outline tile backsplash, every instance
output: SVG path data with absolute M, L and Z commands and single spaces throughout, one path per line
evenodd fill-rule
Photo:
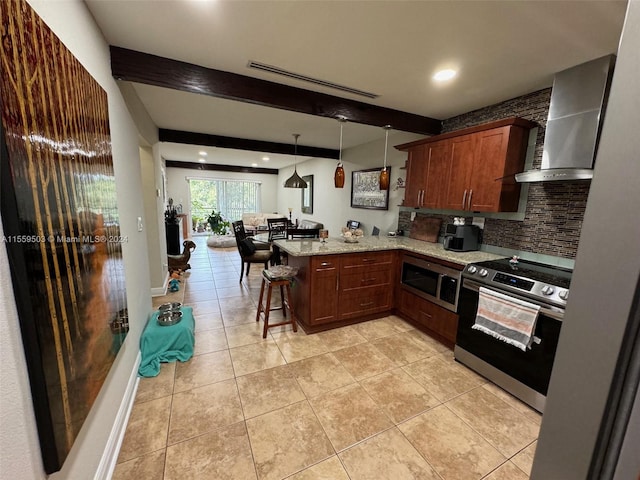
M 576 255 L 590 184 L 587 180 L 573 182 L 551 182 L 530 184 L 524 220 L 520 221 L 486 218 L 483 239 L 484 244 L 520 251 L 573 259 Z M 539 168 L 541 164 L 545 130 L 548 113 L 551 89 L 545 89 L 448 119 L 443 122 L 443 133 L 454 131 L 473 126 L 515 116 L 534 121 L 539 125 L 533 159 L 533 168 Z M 397 228 L 408 232 L 410 228 L 410 211 L 400 211 Z M 444 234 L 444 224 L 453 222 L 453 215 L 439 215 L 430 213 L 426 216 L 442 218 L 443 222 L 441 233 Z M 471 223 L 472 218 L 468 217 L 467 223 Z

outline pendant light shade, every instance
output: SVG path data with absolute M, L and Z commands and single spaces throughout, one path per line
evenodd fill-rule
M 384 160 L 384 164 L 383 168 L 380 173 L 379 182 L 379 190 L 388 190 L 390 181 L 389 174 L 386 165 L 387 158 L 388 136 L 389 131 L 391 128 L 390 124 L 383 127 L 385 130 L 385 143 Z
M 342 152 L 343 130 L 343 126 L 346 121 L 346 117 L 342 116 L 338 116 L 337 118 L 340 123 L 340 139 L 339 158 L 337 166 L 334 175 L 334 184 L 335 188 L 343 188 L 345 181 L 345 174 L 342 162 Z
M 307 183 L 297 174 L 296 166 L 294 162 L 294 172 L 292 176 L 285 181 L 284 186 L 286 188 L 299 188 L 303 189 L 308 187 Z M 301 134 L 293 134 L 295 140 L 294 161 L 297 161 L 297 144 L 298 138 Z

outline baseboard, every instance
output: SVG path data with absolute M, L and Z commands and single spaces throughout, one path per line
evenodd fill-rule
M 110 480 L 114 472 L 120 448 L 122 444 L 137 390 L 139 381 L 138 370 L 141 359 L 140 352 L 137 357 L 117 414 L 102 457 L 93 480 Z
M 151 288 L 151 296 L 153 297 L 162 296 L 166 295 L 169 280 L 170 278 L 168 270 L 167 272 L 162 287 L 159 287 Z

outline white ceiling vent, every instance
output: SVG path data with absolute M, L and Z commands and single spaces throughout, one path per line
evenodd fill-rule
M 288 71 L 278 67 L 254 61 L 248 61 L 248 67 L 276 74 L 326 87 L 369 98 L 374 99 L 379 97 L 379 95 L 372 93 L 326 81 L 319 79 Z

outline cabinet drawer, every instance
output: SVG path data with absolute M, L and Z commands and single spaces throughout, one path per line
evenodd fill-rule
M 391 291 L 386 287 L 371 287 L 363 289 L 357 294 L 340 294 L 339 315 L 340 319 L 346 319 L 386 310 L 391 309 Z
M 414 305 L 415 313 L 415 320 L 419 323 L 450 341 L 455 343 L 457 332 L 458 315 L 435 304 L 416 296 L 417 301 Z
M 431 302 L 404 290 L 401 290 L 398 308 L 402 314 L 419 323 L 428 329 L 440 335 L 451 342 L 455 343 L 457 332 L 458 315 Z
M 338 256 L 311 256 L 311 267 L 312 271 L 316 271 L 337 270 L 340 264 L 340 260 Z
M 390 251 L 385 251 L 381 252 L 375 252 L 358 254 L 344 255 L 341 264 L 341 268 L 344 273 L 365 269 L 376 268 L 390 268 L 393 262 L 393 256 L 394 252 Z
M 352 273 L 342 273 L 340 277 L 340 290 L 341 292 L 357 290 L 363 288 L 384 285 L 389 285 L 391 282 L 392 272 L 388 269 L 376 270 L 367 269 L 363 271 Z

